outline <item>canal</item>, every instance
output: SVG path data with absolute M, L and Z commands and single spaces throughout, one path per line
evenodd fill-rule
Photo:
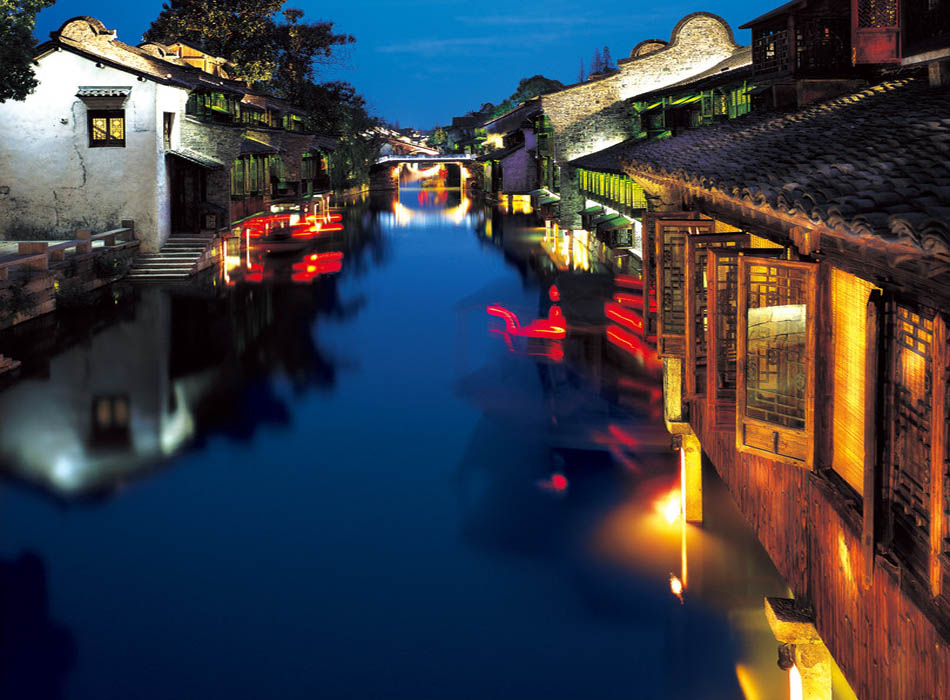
M 790 594 L 712 470 L 705 472 L 705 525 L 693 528 L 678 519 L 679 462 L 662 421 L 656 356 L 611 334 L 603 305 L 622 296 L 629 281 L 544 233 L 520 201 L 486 207 L 455 191 L 418 189 L 352 203 L 303 250 L 277 256 L 233 254 L 216 273 L 179 287 L 116 286 L 93 305 L 32 322 L 0 336 L 0 352 L 25 361 L 20 377 L 0 391 L 0 459 L 5 477 L 0 490 L 0 696 L 18 698 L 509 698 L 786 698 L 789 692 L 763 612 L 762 596 Z

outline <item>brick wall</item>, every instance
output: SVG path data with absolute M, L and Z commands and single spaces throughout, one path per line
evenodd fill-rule
M 650 51 L 635 57 L 621 60 L 616 74 L 578 84 L 540 98 L 542 107 L 554 129 L 554 158 L 562 168 L 570 160 L 599 151 L 633 137 L 630 115 L 631 105 L 625 100 L 687 79 L 709 68 L 732 55 L 738 47 L 727 23 L 717 16 L 707 13 L 694 13 L 683 18 L 673 30 L 669 44 L 662 46 L 656 41 L 648 47 Z M 572 206 L 562 205 L 561 227 L 572 228 L 580 225 Z M 561 193 L 563 202 L 566 194 L 573 202 L 578 194 L 566 192 L 569 180 L 562 171 Z

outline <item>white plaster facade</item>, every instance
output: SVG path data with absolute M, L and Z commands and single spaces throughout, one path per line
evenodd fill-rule
M 35 72 L 39 85 L 25 101 L 0 103 L 0 127 L 5 135 L 0 152 L 0 238 L 68 238 L 77 227 L 103 231 L 118 227 L 123 219 L 133 219 L 144 251 L 156 251 L 170 235 L 170 185 L 165 158 L 163 131 L 163 112 L 175 113 L 171 148 L 178 144 L 188 90 L 139 79 L 136 74 L 107 65 L 98 68 L 94 59 L 63 50 L 54 50 L 40 57 Z M 125 87 L 131 89 L 125 105 L 125 147 L 90 147 L 86 105 L 77 95 L 78 87 Z

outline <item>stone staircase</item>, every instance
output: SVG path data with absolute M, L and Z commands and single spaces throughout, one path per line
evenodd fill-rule
M 213 238 L 194 236 L 171 236 L 158 253 L 145 253 L 136 257 L 126 279 L 137 281 L 165 281 L 186 279 L 195 274 L 198 263 L 212 242 Z

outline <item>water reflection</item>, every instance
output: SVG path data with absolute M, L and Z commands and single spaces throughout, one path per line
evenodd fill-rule
M 23 552 L 13 559 L 0 561 L 0 698 L 29 698 L 39 700 L 56 700 L 63 697 L 66 676 L 75 662 L 76 649 L 72 634 L 60 624 L 51 619 L 46 565 L 34 552 Z
M 0 466 L 9 474 L 66 498 L 111 492 L 215 431 L 248 440 L 260 425 L 288 425 L 293 413 L 268 377 L 284 377 L 297 395 L 307 389 L 334 386 L 338 361 L 321 351 L 312 328 L 318 317 L 346 320 L 359 313 L 365 301 L 358 296 L 342 299 L 336 277 L 347 265 L 357 276 L 366 270 L 367 256 L 377 265 L 385 258 L 385 246 L 378 226 L 359 226 L 357 218 L 349 237 L 340 230 L 317 247 L 307 247 L 300 258 L 244 250 L 239 265 L 226 258 L 219 278 L 213 274 L 186 288 L 141 287 L 116 290 L 81 315 L 60 316 L 21 326 L 0 337 L 3 352 L 25 359 L 20 381 L 0 393 Z M 280 225 L 279 216 L 270 216 L 266 227 Z M 75 333 L 83 333 L 83 343 L 75 344 Z M 326 244 L 343 250 L 325 251 Z
M 276 219 L 227 249 L 221 274 L 181 288 L 117 288 L 83 319 L 51 318 L 0 336 L 0 353 L 27 359 L 21 381 L 0 393 L 0 456 L 5 474 L 63 498 L 117 493 L 120 486 L 158 466 L 166 467 L 136 489 L 71 508 L 6 487 L 0 557 L 34 547 L 50 565 L 70 566 L 71 577 L 51 581 L 51 607 L 72 631 L 81 652 L 68 697 L 171 697 L 184 686 L 196 697 L 325 697 L 780 698 L 787 688 L 762 611 L 762 596 L 788 592 L 716 479 L 706 478 L 706 526 L 687 526 L 678 515 L 679 465 L 663 423 L 657 358 L 640 338 L 637 280 L 592 257 L 587 264 L 560 266 L 530 213 L 505 213 L 469 200 L 459 189 L 406 190 L 341 209 L 338 230 L 316 232 L 292 252 L 247 243 L 296 225 Z M 171 650 L 201 668 L 153 665 Z M 136 638 L 135 654 L 117 651 Z
M 642 298 L 636 277 L 606 272 L 608 268 L 567 247 L 551 246 L 552 237 L 508 217 L 492 216 L 480 234 L 503 251 L 505 259 L 540 291 L 536 313 L 543 318 L 548 308 L 563 306 L 566 331 L 560 339 L 557 365 L 541 352 L 517 352 L 501 370 L 496 362 L 473 371 L 460 381 L 460 391 L 483 410 L 489 424 L 517 432 L 519 441 L 533 440 L 539 457 L 524 459 L 530 463 L 547 462 L 550 466 L 520 482 L 509 472 L 495 475 L 503 501 L 481 506 L 470 518 L 469 530 L 496 538 L 495 547 L 509 548 L 516 542 L 554 541 L 573 549 L 564 539 L 563 505 L 549 500 L 548 493 L 564 494 L 587 517 L 582 529 L 587 533 L 572 554 L 612 582 L 605 588 L 622 587 L 623 597 L 598 589 L 598 606 L 607 598 L 611 616 L 623 615 L 624 599 L 642 626 L 646 610 L 658 612 L 656 638 L 665 641 L 664 660 L 668 667 L 666 697 L 782 697 L 787 691 L 786 675 L 774 664 L 775 643 L 762 612 L 762 595 L 787 595 L 789 591 L 733 505 L 727 491 L 711 472 L 706 476 L 707 525 L 701 529 L 685 523 L 679 464 L 662 421 L 658 357 L 642 337 Z M 482 471 L 495 460 L 483 455 L 463 463 L 463 470 Z M 517 325 L 498 302 L 487 313 L 503 318 L 510 336 Z M 498 512 L 519 514 L 514 522 L 497 521 Z M 479 440 L 509 444 L 514 441 L 479 435 Z M 561 246 L 578 245 L 576 235 Z M 539 387 L 543 400 L 538 400 L 532 385 Z M 525 494 L 513 504 L 511 493 Z M 552 508 L 558 515 L 542 515 Z

